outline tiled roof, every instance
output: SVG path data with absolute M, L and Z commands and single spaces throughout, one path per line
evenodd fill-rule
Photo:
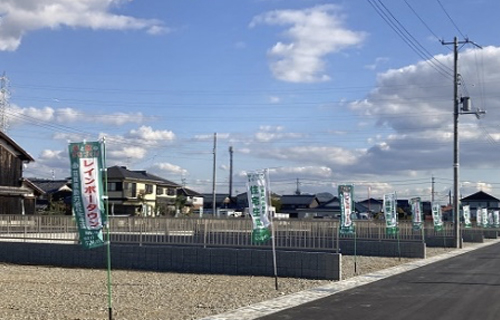
M 29 178 L 31 179 L 26 179 L 28 180 L 46 193 L 54 193 L 58 191 L 64 190 L 71 191 L 71 187 L 68 187 L 69 181 L 67 180 L 49 180 L 43 179 Z
M 311 204 L 316 197 L 315 195 L 282 195 L 281 198 L 281 204 L 284 205 L 307 205 Z
M 480 191 L 478 192 L 468 196 L 461 199 L 461 201 L 496 201 L 500 202 L 500 200 L 499 199 L 494 197 L 487 193 L 482 191 Z
M 108 179 L 127 179 L 145 181 L 150 181 L 160 185 L 166 185 L 176 187 L 181 187 L 178 184 L 168 180 L 152 174 L 148 173 L 145 171 L 129 170 L 125 167 L 121 166 L 111 166 L 107 170 Z
M 185 195 L 190 196 L 203 197 L 203 195 L 202 194 L 197 192 L 193 190 L 188 188 L 183 187 L 178 190 L 179 192 L 183 192 Z

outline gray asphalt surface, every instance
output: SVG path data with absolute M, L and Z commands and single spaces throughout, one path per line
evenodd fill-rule
M 393 319 L 416 320 L 426 319 L 433 320 L 487 320 L 500 319 L 500 243 L 492 245 L 432 264 L 359 287 L 348 290 L 311 302 L 262 317 L 257 319 L 266 320 L 329 320 L 340 319 L 344 320 Z

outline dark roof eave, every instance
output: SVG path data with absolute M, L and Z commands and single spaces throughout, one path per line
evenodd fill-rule
M 18 152 L 20 152 L 23 157 L 21 159 L 24 161 L 30 162 L 34 162 L 35 161 L 33 157 L 29 154 L 22 148 L 12 139 L 0 130 L 0 138 L 1 138 L 7 141 L 7 143 L 11 144 Z

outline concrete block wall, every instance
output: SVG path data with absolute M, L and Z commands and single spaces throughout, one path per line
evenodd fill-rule
M 347 255 L 354 255 L 355 247 L 356 244 L 356 254 L 359 255 L 373 256 L 390 257 L 394 257 L 425 258 L 426 252 L 426 245 L 421 241 L 401 241 L 393 240 L 390 241 L 386 240 L 382 241 L 376 240 L 357 239 L 355 242 L 353 239 L 340 239 L 339 248 L 340 246 L 340 253 Z
M 446 236 L 426 236 L 425 239 L 426 244 L 428 247 L 432 247 L 434 248 L 438 247 L 455 248 L 456 246 L 456 242 L 455 238 Z M 468 242 L 470 241 L 465 241 Z
M 485 229 L 483 232 L 485 238 L 488 239 L 497 239 L 498 237 L 498 232 L 495 228 L 495 230 L 489 229 L 491 230 Z
M 179 272 L 241 275 L 274 276 L 274 272 L 272 250 L 262 250 L 217 248 L 181 247 L 118 245 L 111 245 L 111 261 L 112 269 L 125 269 L 167 272 Z M 19 264 L 42 265 L 103 269 L 107 269 L 106 252 L 106 247 L 87 250 L 77 245 L 21 242 L 0 242 L 0 262 Z M 276 251 L 278 277 L 288 277 L 335 280 L 341 280 L 341 256 L 335 253 L 325 252 Z
M 478 229 L 463 229 L 462 233 L 462 237 L 464 242 L 481 243 L 483 243 L 485 238 L 482 230 Z

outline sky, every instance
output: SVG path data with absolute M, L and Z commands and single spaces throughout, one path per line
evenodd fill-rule
M 107 166 L 120 165 L 132 170 L 144 170 L 202 193 L 213 192 L 214 162 L 217 193 L 229 193 L 230 159 L 229 147 L 233 148 L 233 195 L 246 191 L 246 172 L 268 169 L 272 191 L 279 194 L 336 192 L 339 184 L 354 184 L 356 199 L 381 198 L 385 193 L 396 192 L 400 199 L 415 197 L 430 200 L 433 186 L 435 200 L 447 204 L 453 185 L 453 111 L 454 37 L 458 40 L 459 98 L 470 97 L 472 110 L 485 110 L 486 114 L 478 118 L 473 114 L 460 114 L 458 130 L 459 143 L 460 195 L 465 196 L 481 190 L 500 198 L 500 116 L 498 87 L 500 80 L 500 19 L 500 2 L 492 0 L 373 0 L 329 1 L 302 0 L 0 0 L 0 71 L 5 73 L 0 118 L 1 128 L 36 160 L 25 167 L 24 176 L 48 179 L 63 179 L 69 176 L 68 142 L 105 140 Z

